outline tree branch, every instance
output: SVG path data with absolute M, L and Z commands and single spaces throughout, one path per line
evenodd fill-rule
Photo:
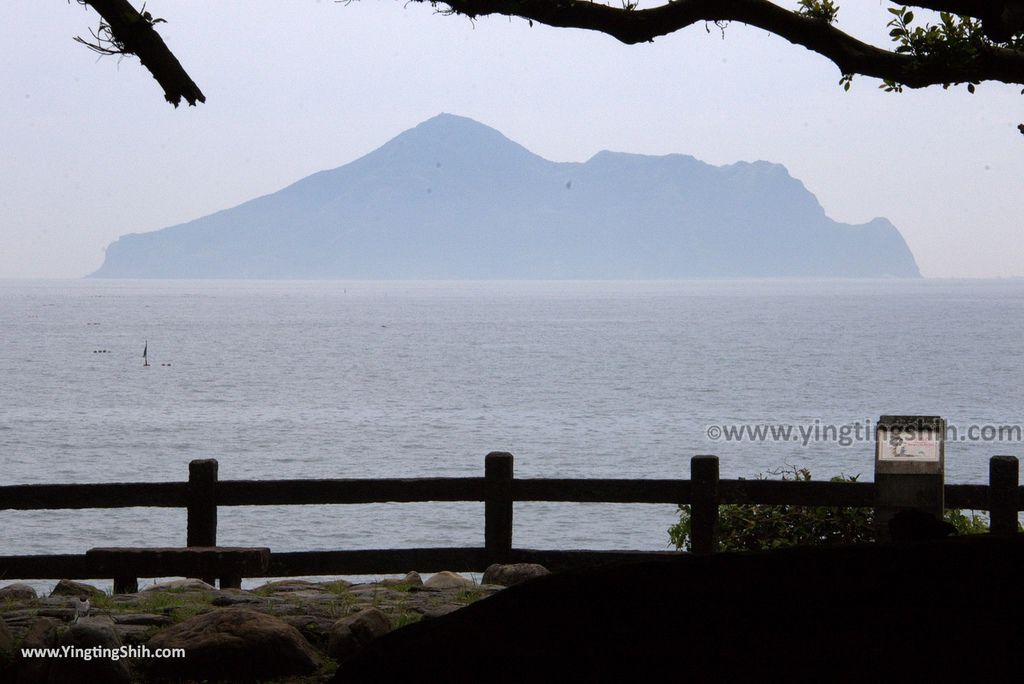
M 78 0 L 83 4 L 87 4 L 97 11 L 109 29 L 110 43 L 117 47 L 108 51 L 136 55 L 163 89 L 166 100 L 177 107 L 183 97 L 191 107 L 197 102 L 205 102 L 205 96 L 193 81 L 153 27 L 153 19 L 141 14 L 126 0 Z
M 914 0 L 906 4 L 942 12 L 973 17 L 982 20 L 983 28 L 987 37 L 997 42 L 1005 42 L 1024 28 L 1024 3 L 1020 0 Z
M 893 52 L 862 42 L 823 20 L 783 8 L 765 0 L 678 0 L 650 9 L 617 8 L 583 0 L 412 0 L 445 5 L 454 13 L 475 17 L 493 14 L 516 16 L 552 26 L 588 29 L 605 33 L 627 44 L 647 42 L 699 22 L 737 21 L 763 29 L 824 56 L 836 64 L 842 74 L 859 74 L 918 88 L 931 85 L 991 80 L 1024 85 L 1024 51 L 982 44 L 969 59 L 950 60 L 948 55 L 917 55 Z M 915 0 L 909 4 L 929 8 L 954 7 L 971 16 L 989 11 L 992 0 Z M 1021 7 L 1021 0 L 1007 0 L 1006 7 Z

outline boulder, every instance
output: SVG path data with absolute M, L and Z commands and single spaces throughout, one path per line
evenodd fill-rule
M 0 674 L 5 674 L 12 668 L 15 654 L 15 648 L 14 639 L 3 618 L 0 618 Z
M 152 585 L 143 589 L 144 592 L 161 591 L 176 591 L 180 592 L 191 591 L 216 591 L 215 587 L 199 579 L 193 578 L 185 578 L 166 581 Z
M 267 605 L 268 599 L 248 594 L 240 594 L 226 593 L 218 596 L 212 600 L 212 605 L 219 607 L 224 607 L 238 605 Z
M 320 666 L 320 658 L 296 628 L 278 618 L 241 607 L 229 607 L 198 615 L 160 631 L 148 641 L 149 648 L 185 648 L 186 657 L 179 659 L 152 659 L 146 667 L 151 677 L 158 679 L 228 680 L 233 681 L 262 680 L 310 674 Z
M 293 579 L 287 579 L 266 583 L 253 591 L 259 596 L 267 596 L 317 600 L 327 599 L 341 591 L 347 590 L 352 584 L 344 580 L 324 583 L 318 583 L 305 580 Z
M 60 596 L 65 597 L 69 596 L 80 598 L 88 598 L 94 596 L 105 596 L 105 593 L 94 586 L 62 578 L 50 593 L 51 598 Z
M 50 664 L 48 680 L 51 684 L 94 684 L 99 681 L 108 684 L 130 684 L 131 675 L 127 662 L 116 655 L 122 644 L 113 627 L 113 623 L 107 618 L 84 618 L 69 628 L 59 637 L 57 648 L 72 647 L 72 655 L 82 648 L 84 653 L 92 653 L 91 657 L 71 657 L 55 659 Z M 104 649 L 99 654 L 91 649 Z
M 33 600 L 38 597 L 37 593 L 33 587 L 23 583 L 15 583 L 0 588 L 0 601 L 9 600 Z
M 333 681 L 339 684 L 414 681 L 418 684 L 470 681 L 502 682 L 569 681 L 659 682 L 667 672 L 680 681 L 1016 681 L 1024 669 L 1020 617 L 1024 591 L 1019 572 L 1024 565 L 1024 534 L 976 535 L 914 543 L 795 548 L 753 553 L 684 554 L 665 559 L 558 572 L 542 580 L 522 583 L 438 619 L 416 622 L 373 641 L 337 669 Z M 965 630 L 951 628 L 951 619 L 984 639 L 965 638 Z
M 327 654 L 339 662 L 346 660 L 363 648 L 368 643 L 392 630 L 391 622 L 385 614 L 376 608 L 367 608 L 356 614 L 338 620 L 332 627 L 328 638 Z
M 266 593 L 281 593 L 304 592 L 308 591 L 323 592 L 323 587 L 319 584 L 311 581 L 295 579 L 285 579 L 266 583 L 254 589 L 253 592 Z
M 57 646 L 58 628 L 62 623 L 55 619 L 44 617 L 38 617 L 29 625 L 22 642 L 22 648 L 45 648 Z M 17 675 L 14 681 L 18 684 L 32 684 L 48 682 L 51 660 L 44 658 L 22 658 L 18 664 Z
M 450 571 L 442 571 L 431 576 L 423 585 L 426 589 L 467 589 L 474 588 L 478 586 L 473 580 L 469 579 Z
M 171 618 L 165 615 L 161 615 L 148 613 L 112 613 L 111 617 L 115 624 L 120 625 L 125 625 L 151 627 L 162 627 L 171 624 Z
M 537 577 L 550 574 L 549 570 L 540 564 L 530 563 L 516 563 L 514 564 L 492 564 L 485 570 L 482 580 L 482 584 L 488 584 L 506 586 L 512 586 Z
M 442 605 L 433 606 L 428 608 L 423 611 L 422 616 L 422 620 L 430 620 L 439 618 L 461 609 L 463 606 L 455 604 L 440 604 Z
M 308 642 L 320 651 L 326 652 L 329 638 L 335 619 L 311 614 L 283 615 L 281 619 L 296 628 Z
M 411 571 L 402 578 L 386 578 L 381 580 L 378 584 L 384 587 L 418 587 L 423 586 L 423 580 L 417 571 Z
M 38 617 L 29 624 L 23 639 L 22 647 L 27 648 L 44 648 L 57 645 L 58 629 L 63 624 L 58 620 L 47 617 Z

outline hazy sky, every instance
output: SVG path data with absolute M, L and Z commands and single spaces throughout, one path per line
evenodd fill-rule
M 0 277 L 81 277 L 100 266 L 105 246 L 124 233 L 157 230 L 273 192 L 311 173 L 350 162 L 418 123 L 442 111 L 473 117 L 552 161 L 583 161 L 602 149 L 654 154 L 685 153 L 714 164 L 763 159 L 783 164 L 814 193 L 832 218 L 854 223 L 885 215 L 902 231 L 926 277 L 1024 276 L 1019 224 L 1024 213 L 1024 138 L 1015 129 L 1024 116 L 1020 87 L 984 83 L 972 97 L 962 88 L 886 95 L 870 79 L 856 78 L 848 94 L 838 85 L 839 72 L 825 59 L 761 31 L 733 24 L 724 33 L 697 26 L 645 45 L 628 47 L 602 34 L 529 25 L 523 20 L 445 18 L 426 6 L 371 0 L 346 5 L 324 0 L 151 0 L 146 9 L 170 21 L 158 30 L 208 97 L 205 105 L 173 109 L 136 58 L 98 57 L 71 40 L 98 22 L 95 13 L 65 0 L 11 0 L 0 33 L 5 50 L 0 88 Z M 877 0 L 840 3 L 839 26 L 885 43 L 886 5 Z

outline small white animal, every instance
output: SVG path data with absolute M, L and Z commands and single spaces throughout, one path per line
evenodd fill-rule
M 88 616 L 90 609 L 90 602 L 88 598 L 84 597 L 80 599 L 76 597 L 72 599 L 72 606 L 74 609 L 74 614 L 73 623 L 77 623 L 80 617 L 84 616 Z

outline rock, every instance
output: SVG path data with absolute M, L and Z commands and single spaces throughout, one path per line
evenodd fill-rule
M 68 596 L 80 598 L 87 598 L 93 596 L 105 596 L 105 593 L 93 586 L 86 584 L 62 578 L 50 593 L 50 597 L 64 596 Z
M 37 593 L 33 587 L 23 583 L 15 583 L 0 588 L 0 601 L 9 600 L 33 600 L 38 597 Z
M 112 613 L 110 616 L 114 623 L 115 632 L 124 644 L 132 645 L 143 644 L 152 636 L 156 629 L 169 625 L 172 621 L 169 616 L 144 613 Z
M 0 673 L 5 673 L 12 665 L 14 659 L 15 651 L 14 637 L 8 628 L 4 619 L 0 618 Z
M 321 585 L 317 583 L 305 580 L 291 579 L 285 579 L 266 583 L 256 588 L 252 591 L 262 593 L 287 593 L 299 591 L 313 591 L 320 592 L 324 590 Z
M 48 681 L 52 684 L 93 684 L 100 682 L 107 684 L 130 684 L 131 674 L 126 661 L 119 658 L 93 654 L 91 658 L 73 657 L 55 659 L 50 665 Z M 106 618 L 83 618 L 68 628 L 58 640 L 58 648 L 71 647 L 74 654 L 76 649 L 109 649 L 106 653 L 115 653 L 122 645 L 113 627 L 113 622 Z
M 452 604 L 441 604 L 443 605 L 427 608 L 422 614 L 422 620 L 428 620 L 435 619 L 447 615 L 460 609 L 463 606 Z
M 156 679 L 228 680 L 232 681 L 261 680 L 308 674 L 319 668 L 320 658 L 296 628 L 275 617 L 240 607 L 229 607 L 198 615 L 160 631 L 149 640 L 148 648 L 184 648 L 187 656 L 181 659 L 152 659 L 147 665 L 147 670 Z
M 431 576 L 423 585 L 426 589 L 466 589 L 478 587 L 475 582 L 450 571 L 442 571 Z
M 72 608 L 67 607 L 63 608 L 50 608 L 40 609 L 36 612 L 39 616 L 46 617 L 55 618 L 65 622 L 68 621 L 73 620 L 76 611 Z
M 41 617 L 36 619 L 29 625 L 22 642 L 22 648 L 45 648 L 57 646 L 57 630 L 62 623 L 51 618 Z M 23 659 L 19 661 L 17 676 L 15 680 L 18 684 L 35 684 L 48 681 L 51 660 L 44 658 Z
M 336 621 L 332 618 L 310 615 L 291 615 L 280 618 L 297 629 L 310 644 L 321 651 L 326 651 L 332 627 Z
M 265 605 L 268 600 L 256 596 L 244 594 L 222 594 L 212 600 L 212 605 L 219 607 L 224 607 L 236 605 Z
M 360 650 L 368 643 L 392 630 L 391 622 L 384 613 L 375 608 L 367 608 L 353 615 L 339 620 L 332 626 L 328 641 L 327 654 L 339 662 L 346 660 L 351 657 Z
M 153 634 L 156 628 L 151 626 L 120 624 L 115 624 L 114 630 L 121 642 L 126 645 L 138 645 L 145 644 Z
M 39 617 L 29 624 L 24 636 L 22 646 L 26 648 L 43 648 L 55 646 L 57 643 L 57 632 L 62 623 L 55 619 L 44 617 Z
M 38 614 L 37 609 L 29 608 L 21 608 L 3 612 L 2 619 L 7 622 L 7 627 L 15 631 L 22 630 L 35 620 Z
M 754 553 L 684 554 L 663 560 L 617 564 L 555 573 L 543 580 L 523 583 L 441 619 L 418 623 L 376 640 L 337 668 L 335 683 L 485 681 L 489 684 L 546 681 L 660 681 L 668 671 L 679 682 L 712 678 L 716 681 L 1008 681 L 1021 672 L 1019 608 L 1024 602 L 1020 570 L 1024 565 L 1024 535 L 968 535 L 955 538 L 904 544 L 865 544 L 831 547 L 801 547 Z M 963 629 L 950 629 L 950 615 L 984 640 L 965 639 Z M 783 657 L 796 644 L 805 657 Z
M 398 586 L 405 587 L 416 587 L 423 586 L 423 582 L 419 573 L 415 571 L 411 571 L 402 578 L 390 578 L 382 579 L 378 584 L 384 587 L 394 587 Z
M 57 628 L 61 623 L 53 618 L 37 617 L 30 623 L 24 635 L 21 646 L 28 649 L 53 647 L 57 645 Z M 44 658 L 20 658 L 17 664 L 17 676 L 12 681 L 22 684 L 32 684 L 48 682 L 51 660 Z M 0 665 L 0 675 L 4 668 Z
M 145 626 L 150 627 L 157 626 L 161 627 L 171 624 L 171 618 L 165 615 L 161 615 L 146 613 L 112 613 L 111 617 L 115 624 L 120 625 Z
M 177 579 L 155 584 L 145 588 L 142 592 L 161 591 L 216 591 L 215 587 L 199 579 L 191 578 Z
M 291 598 L 318 600 L 326 599 L 339 591 L 330 587 L 339 587 L 346 590 L 351 584 L 343 580 L 336 582 L 322 584 L 304 580 L 286 579 L 267 583 L 254 590 L 258 595 L 267 596 L 280 596 Z
M 483 584 L 501 585 L 506 587 L 515 585 L 533 578 L 550 574 L 549 570 L 542 565 L 531 563 L 516 563 L 514 564 L 492 564 L 485 570 L 482 580 Z

